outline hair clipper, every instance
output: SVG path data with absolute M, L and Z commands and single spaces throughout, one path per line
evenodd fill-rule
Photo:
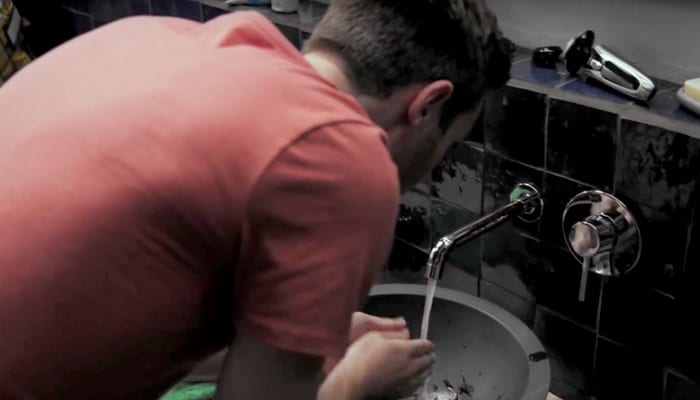
M 587 31 L 570 40 L 566 48 L 564 56 L 569 73 L 578 74 L 591 78 L 617 91 L 635 99 L 647 102 L 656 94 L 656 86 L 651 79 L 630 63 L 604 46 L 594 44 L 595 36 L 594 31 Z

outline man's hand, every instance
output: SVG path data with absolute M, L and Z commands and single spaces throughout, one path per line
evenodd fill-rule
M 435 361 L 434 346 L 430 341 L 417 339 L 409 340 L 402 338 L 392 338 L 378 332 L 370 332 L 361 337 L 350 346 L 345 356 L 327 378 L 324 382 L 319 393 L 319 399 L 323 400 L 327 398 L 362 399 L 378 396 L 404 397 L 412 394 L 420 387 L 431 372 L 431 367 Z
M 387 333 L 391 336 L 396 336 L 400 337 L 404 336 L 407 340 L 410 336 L 410 335 L 404 318 L 387 318 L 370 315 L 362 312 L 354 312 L 352 318 L 350 336 L 350 343 L 354 342 L 365 334 L 371 332 Z
M 386 337 L 400 339 L 410 339 L 410 334 L 406 326 L 406 322 L 404 318 L 387 318 L 370 315 L 362 312 L 356 312 L 352 314 L 351 328 L 349 338 L 349 343 L 353 343 L 358 339 L 367 333 L 372 332 L 378 332 Z M 323 369 L 325 374 L 328 375 L 341 359 L 335 358 L 327 358 L 324 363 Z

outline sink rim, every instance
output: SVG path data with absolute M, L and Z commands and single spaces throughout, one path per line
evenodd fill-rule
M 438 286 L 435 293 L 435 297 L 475 309 L 493 319 L 511 334 L 523 349 L 525 357 L 535 353 L 547 352 L 539 339 L 530 328 L 508 311 L 495 304 L 470 294 Z M 547 358 L 537 361 L 528 360 L 529 376 L 521 400 L 545 400 L 548 394 L 551 378 L 551 371 L 549 362 Z M 425 297 L 427 284 L 412 284 L 391 283 L 387 284 L 376 284 L 370 289 L 369 297 L 377 297 L 395 295 L 412 295 Z

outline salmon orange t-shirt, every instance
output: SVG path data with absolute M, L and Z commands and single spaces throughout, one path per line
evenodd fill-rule
M 398 206 L 398 180 L 383 131 L 371 122 L 357 101 L 322 78 L 271 23 L 256 12 L 237 12 L 202 24 L 168 17 L 131 17 L 102 27 L 65 44 L 30 64 L 0 89 L 0 399 L 156 399 L 203 358 L 225 347 L 239 331 L 280 349 L 322 356 L 338 356 L 345 350 L 351 314 L 360 307 L 388 255 Z

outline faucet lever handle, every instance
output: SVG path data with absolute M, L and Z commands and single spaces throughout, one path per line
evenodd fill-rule
M 580 282 L 578 299 L 581 303 L 585 301 L 585 297 L 588 277 L 588 273 L 590 269 L 590 257 L 584 257 L 582 263 L 582 267 L 581 278 Z

